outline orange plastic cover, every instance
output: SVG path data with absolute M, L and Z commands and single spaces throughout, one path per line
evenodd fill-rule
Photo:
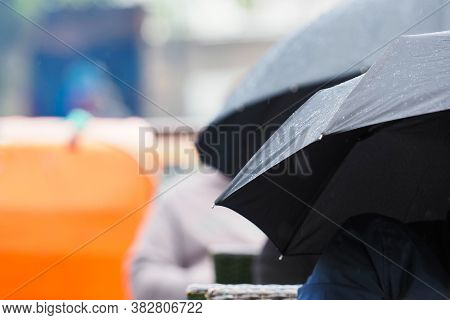
M 125 253 L 131 242 L 142 214 L 147 208 L 146 204 L 154 191 L 155 184 L 151 177 L 140 174 L 137 162 L 125 152 L 109 146 L 98 144 L 82 144 L 74 148 L 58 145 L 20 145 L 0 146 L 0 297 L 15 299 L 121 299 L 127 297 L 122 272 L 122 264 Z

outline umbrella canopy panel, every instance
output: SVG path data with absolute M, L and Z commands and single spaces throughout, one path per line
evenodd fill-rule
M 322 223 L 327 217 L 338 224 L 350 215 L 371 211 L 389 215 L 402 220 L 439 219 L 445 211 L 449 192 L 450 154 L 449 127 L 450 91 L 450 32 L 401 37 L 394 42 L 366 74 L 337 86 L 317 93 L 292 115 L 255 155 L 232 182 L 215 203 L 229 207 L 240 213 L 259 226 L 272 240 L 283 253 L 319 253 L 323 248 L 326 237 L 312 237 L 321 224 L 308 223 L 319 217 L 310 215 L 312 205 L 327 203 L 324 217 L 319 218 Z M 311 171 L 309 175 L 294 174 L 290 171 L 301 158 L 306 159 Z M 417 191 L 422 186 L 428 186 L 434 193 L 419 198 Z M 343 190 L 358 197 L 330 196 L 336 189 Z M 365 197 L 357 191 L 373 190 Z M 364 176 L 362 180 L 344 178 Z M 315 240 L 308 244 L 306 235 Z M 371 182 L 375 188 L 364 188 Z M 434 205 L 430 199 L 440 199 Z M 338 173 L 346 167 L 345 175 Z M 435 168 L 425 175 L 427 168 Z M 399 179 L 394 183 L 389 183 L 390 179 Z
M 245 78 L 232 93 L 226 103 L 225 112 L 229 112 L 242 107 L 275 95 L 288 89 L 323 81 L 342 75 L 359 73 L 361 69 L 365 70 L 373 64 L 381 54 L 386 43 L 404 33 L 409 34 L 415 34 L 441 31 L 450 29 L 450 7 L 447 0 L 345 0 L 332 10 L 279 43 L 269 51 L 265 57 L 251 70 Z
M 266 171 L 299 150 L 327 135 L 385 122 L 449 109 L 450 83 L 450 32 L 437 33 L 402 37 L 393 42 L 385 54 L 366 74 L 331 88 L 319 91 L 289 118 L 273 135 L 254 156 L 238 175 L 219 199 L 219 201 L 249 182 L 258 175 Z

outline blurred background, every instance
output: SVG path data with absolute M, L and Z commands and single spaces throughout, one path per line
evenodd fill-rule
M 123 262 L 144 213 L 152 210 L 149 204 L 160 187 L 169 179 L 161 172 L 142 172 L 142 166 L 151 162 L 160 168 L 177 163 L 167 163 L 165 156 L 172 151 L 164 149 L 151 159 L 139 159 L 139 150 L 142 146 L 142 127 L 168 128 L 175 123 L 172 114 L 188 124 L 204 125 L 219 112 L 227 95 L 239 80 L 273 43 L 334 7 L 339 0 L 53 0 L 0 0 L 0 215 L 0 284 L 0 297 L 15 299 L 121 299 L 130 297 L 128 280 L 123 273 Z M 167 138 L 150 134 L 146 141 Z
M 210 118 L 216 114 L 228 92 L 249 67 L 279 38 L 307 23 L 334 6 L 340 0 L 288 0 L 284 1 L 268 0 L 60 0 L 52 1 L 2 0 L 17 11 L 13 11 L 2 4 L 0 12 L 0 53 L 1 57 L 0 90 L 0 115 L 65 116 L 71 108 L 85 108 L 97 116 L 126 116 L 135 115 L 148 117 L 167 116 L 143 97 L 127 86 L 125 82 L 171 113 L 177 115 Z

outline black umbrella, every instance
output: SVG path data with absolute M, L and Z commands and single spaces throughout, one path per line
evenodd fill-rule
M 290 117 L 273 135 L 254 156 L 232 182 L 225 192 L 217 199 L 216 204 L 231 208 L 250 220 L 266 233 L 283 254 L 320 253 L 338 225 L 344 222 L 348 217 L 366 212 L 380 213 L 407 222 L 444 218 L 448 209 L 447 199 L 450 193 L 450 32 L 400 37 L 394 41 L 381 58 L 363 75 L 335 87 L 318 92 Z
M 234 176 L 277 128 L 308 98 L 320 88 L 326 88 L 350 79 L 370 67 L 382 51 L 383 45 L 403 32 L 412 33 L 420 33 L 447 30 L 450 26 L 450 6 L 443 6 L 449 0 L 344 0 L 329 12 L 276 44 L 252 69 L 231 94 L 227 100 L 221 114 L 199 134 L 197 146 L 201 160 L 227 174 Z

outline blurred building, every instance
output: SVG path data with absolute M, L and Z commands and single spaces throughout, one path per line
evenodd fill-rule
M 81 107 L 89 110 L 98 116 L 124 116 L 129 115 L 160 116 L 177 115 L 209 119 L 218 113 L 226 96 L 248 69 L 264 54 L 268 47 L 283 36 L 308 23 L 320 14 L 333 8 L 340 0 L 144 0 L 59 0 L 47 1 L 7 0 L 23 17 L 6 8 L 0 12 L 0 68 L 0 115 L 53 115 L 64 116 L 72 107 Z M 62 41 L 74 49 L 68 48 Z
M 266 51 L 271 45 L 283 36 L 308 23 L 324 12 L 333 8 L 340 0 L 319 0 L 315 1 L 299 0 L 287 0 L 283 1 L 269 0 L 143 0 L 138 3 L 149 3 L 150 18 L 143 24 L 143 36 L 151 49 L 144 76 L 151 75 L 155 79 L 148 90 L 150 96 L 162 106 L 176 114 L 203 117 L 206 121 L 218 113 L 227 95 L 249 69 Z M 147 114 L 166 115 L 148 104 Z

